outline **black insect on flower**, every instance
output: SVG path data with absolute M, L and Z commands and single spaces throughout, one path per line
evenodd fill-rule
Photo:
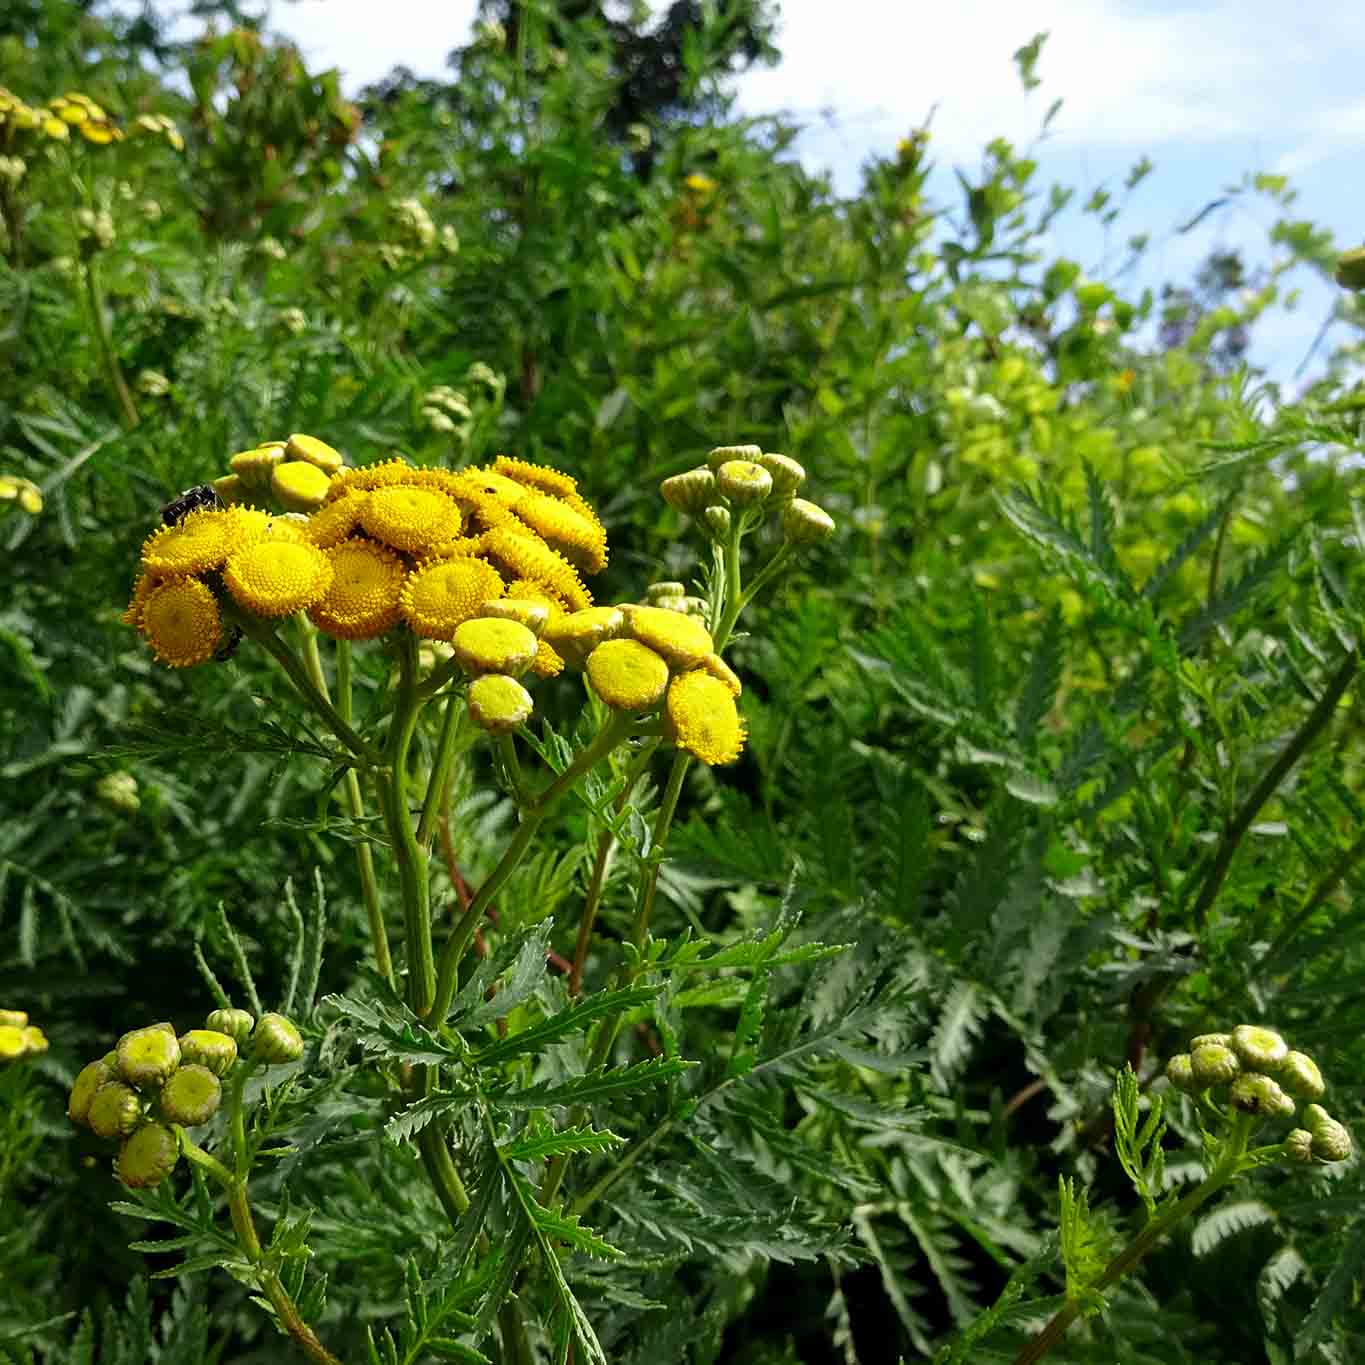
M 193 511 L 216 508 L 222 506 L 213 487 L 207 483 L 189 488 L 161 507 L 162 522 L 167 526 L 176 525 Z

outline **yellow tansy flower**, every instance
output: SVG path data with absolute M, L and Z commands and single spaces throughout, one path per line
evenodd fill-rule
M 449 640 L 459 625 L 477 614 L 485 602 L 503 595 L 503 582 L 496 570 L 483 561 L 472 558 L 454 558 L 426 562 L 409 575 L 401 596 L 400 611 L 416 634 L 428 638 Z
M 365 531 L 395 549 L 415 553 L 424 552 L 458 536 L 461 530 L 461 513 L 450 497 L 432 489 L 398 485 L 374 490 L 361 508 L 359 522 Z
M 128 605 L 120 618 L 122 623 L 141 630 L 141 610 L 151 592 L 161 581 L 157 575 L 145 570 L 138 578 Z
M 557 595 L 550 592 L 542 585 L 523 579 L 517 579 L 507 586 L 507 597 L 520 601 L 542 605 L 547 609 L 547 624 L 564 613 L 564 603 Z M 553 677 L 561 673 L 565 665 L 564 658 L 543 638 L 538 641 L 537 655 L 530 669 L 537 677 Z
M 553 468 L 519 460 L 505 455 L 500 455 L 494 459 L 492 471 L 531 488 L 562 498 L 577 493 L 577 482 L 570 476 Z
M 525 626 L 513 621 L 480 617 L 464 621 L 455 629 L 451 640 L 454 656 L 464 671 L 472 676 L 490 673 L 518 676 L 529 668 L 537 652 L 536 636 Z
M 228 465 L 233 474 L 239 476 L 244 484 L 251 488 L 264 489 L 269 487 L 273 470 L 285 460 L 284 442 L 272 441 L 251 449 L 239 452 L 230 457 Z
M 522 533 L 505 526 L 491 528 L 485 539 L 485 549 L 517 577 L 528 578 L 544 584 L 558 594 L 573 611 L 591 606 L 592 597 L 569 562 L 529 532 Z
M 602 643 L 615 637 L 625 625 L 625 617 L 619 609 L 614 607 L 596 607 L 559 615 L 550 620 L 542 632 L 543 639 L 560 653 L 569 664 L 576 668 L 584 667 L 589 655 Z
M 142 603 L 138 618 L 140 627 L 158 659 L 172 667 L 185 668 L 201 664 L 211 658 L 221 636 L 221 622 L 218 604 L 211 591 L 197 579 L 189 577 L 170 578 L 152 588 Z
M 329 475 L 313 464 L 302 460 L 284 460 L 272 469 L 270 479 L 271 490 L 277 500 L 289 510 L 307 512 L 320 508 L 326 499 L 330 485 Z
M 607 540 L 605 530 L 591 513 L 586 516 L 562 500 L 534 491 L 526 491 L 516 505 L 516 516 L 588 574 L 600 572 L 607 564 Z
M 529 719 L 533 711 L 533 701 L 526 689 L 514 678 L 490 672 L 476 678 L 469 685 L 467 700 L 470 716 L 482 729 L 497 734 L 508 733 Z
M 360 514 L 370 494 L 363 492 L 353 492 L 339 499 L 331 500 L 309 517 L 308 538 L 321 548 L 328 548 L 341 542 L 351 535 L 359 524 Z
M 325 597 L 310 610 L 310 616 L 323 632 L 336 638 L 358 640 L 374 638 L 399 620 L 401 595 L 406 577 L 406 567 L 395 553 L 376 543 L 357 538 L 332 547 L 326 554 L 333 571 L 332 585 Z
M 602 701 L 614 709 L 630 711 L 648 711 L 657 705 L 664 695 L 669 683 L 668 664 L 654 651 L 634 640 L 608 640 L 596 648 L 587 659 L 586 672 L 591 685 Z
M 347 493 L 355 491 L 370 491 L 411 481 L 414 470 L 406 461 L 396 458 L 368 466 L 343 469 L 332 479 L 328 497 L 329 502 Z
M 666 732 L 675 746 L 712 766 L 733 762 L 742 751 L 745 733 L 733 696 L 724 683 L 701 669 L 675 676 L 669 686 L 665 706 Z
M 548 604 L 537 601 L 505 597 L 484 603 L 479 610 L 479 616 L 515 621 L 524 626 L 538 637 L 543 631 L 550 617 L 551 610 Z
M 149 537 L 143 546 L 142 561 L 147 568 L 161 574 L 187 574 L 218 568 L 241 542 L 241 525 L 231 512 L 205 509 L 191 513 L 176 525 L 162 527 Z
M 734 697 L 738 698 L 742 692 L 742 684 L 740 678 L 719 654 L 712 653 L 706 657 L 700 665 L 701 669 L 724 684 Z
M 629 605 L 622 608 L 626 618 L 626 629 L 630 635 L 662 656 L 675 670 L 688 670 L 702 665 L 708 656 L 714 653 L 714 644 L 710 633 L 702 623 L 687 615 L 660 607 Z
M 236 552 L 228 559 L 224 574 L 224 582 L 234 598 L 243 608 L 259 616 L 278 617 L 311 607 L 323 599 L 332 584 L 333 570 L 325 554 L 314 545 L 264 540 Z
M 291 460 L 303 461 L 314 466 L 329 476 L 335 475 L 342 468 L 343 458 L 340 452 L 318 438 L 302 433 L 293 433 L 288 439 L 285 449 L 286 456 Z

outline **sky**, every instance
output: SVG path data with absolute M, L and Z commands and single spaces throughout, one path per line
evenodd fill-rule
M 838 192 L 853 193 L 867 157 L 892 153 L 897 140 L 929 118 L 940 179 L 930 185 L 939 203 L 957 198 L 951 168 L 976 171 L 988 141 L 1006 135 L 1040 161 L 1038 183 L 1077 186 L 1079 203 L 1101 185 L 1118 193 L 1129 167 L 1146 155 L 1156 166 L 1119 219 L 1117 242 L 1074 209 L 1057 223 L 1051 244 L 1100 278 L 1121 258 L 1128 235 L 1148 231 L 1153 241 L 1137 284 L 1188 278 L 1213 247 L 1244 248 L 1248 262 L 1267 259 L 1266 233 L 1281 211 L 1256 195 L 1240 195 L 1188 234 L 1176 231 L 1228 187 L 1261 170 L 1289 175 L 1298 195 L 1291 214 L 1331 229 L 1343 249 L 1365 239 L 1365 3 L 1349 0 L 1028 0 L 783 0 L 778 41 L 782 63 L 736 79 L 737 108 L 745 114 L 786 113 L 805 126 L 795 150 L 810 169 L 829 173 Z M 402 64 L 424 76 L 444 73 L 446 52 L 466 39 L 476 12 L 475 0 L 296 0 L 269 5 L 271 27 L 295 40 L 312 67 L 337 67 L 352 91 Z M 1289 386 L 1332 308 L 1334 290 L 1307 272 L 1300 272 L 1301 304 L 1258 324 L 1255 360 Z M 1036 70 L 1042 86 L 1026 95 L 1015 74 L 1012 52 L 1044 30 L 1049 35 Z M 1047 108 L 1063 101 L 1045 139 L 1033 145 Z

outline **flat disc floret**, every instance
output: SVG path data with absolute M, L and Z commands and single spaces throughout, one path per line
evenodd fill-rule
M 301 460 L 287 460 L 273 467 L 270 478 L 271 492 L 281 505 L 292 511 L 307 512 L 320 508 L 325 502 L 330 485 L 329 475 L 311 463 Z
M 472 676 L 488 673 L 516 676 L 526 671 L 536 656 L 537 640 L 533 632 L 519 622 L 490 618 L 474 618 L 461 623 L 453 633 L 452 641 L 454 657 L 466 673 Z
M 326 549 L 347 539 L 358 526 L 361 513 L 370 494 L 363 492 L 352 492 L 343 497 L 329 501 L 309 517 L 307 532 L 308 539 L 320 548 Z
M 216 1074 L 202 1064 L 183 1065 L 167 1080 L 158 1097 L 158 1104 L 162 1115 L 170 1121 L 187 1126 L 197 1126 L 207 1122 L 217 1110 L 221 1101 L 221 1084 Z
M 332 568 L 325 554 L 312 544 L 262 541 L 241 550 L 228 559 L 223 581 L 238 604 L 255 615 L 270 618 L 284 616 L 313 606 L 326 595 L 332 583 Z
M 375 490 L 360 511 L 360 525 L 368 533 L 394 549 L 411 553 L 422 553 L 458 536 L 462 528 L 461 513 L 453 500 L 443 493 L 430 489 L 398 485 Z
M 591 605 L 593 599 L 569 561 L 528 531 L 519 532 L 506 525 L 490 528 L 485 540 L 485 551 L 505 566 L 513 577 L 530 579 L 543 584 L 561 598 L 573 610 L 585 609 Z
M 617 607 L 592 607 L 552 617 L 542 632 L 542 639 L 556 650 L 571 667 L 580 669 L 585 666 L 589 655 L 603 643 L 616 637 L 626 625 L 624 613 Z
M 401 599 L 408 569 L 396 553 L 375 542 L 358 538 L 343 542 L 325 551 L 333 572 L 332 584 L 325 597 L 310 610 L 311 618 L 323 632 L 335 638 L 354 640 L 370 639 L 384 632 L 399 619 Z
M 178 1040 L 172 1028 L 158 1024 L 126 1032 L 119 1040 L 115 1050 L 115 1064 L 119 1077 L 130 1086 L 137 1088 L 160 1085 L 177 1069 L 181 1059 Z
M 1245 1068 L 1264 1072 L 1277 1071 L 1290 1051 L 1285 1040 L 1277 1031 L 1253 1025 L 1240 1025 L 1232 1030 L 1230 1046 Z
M 137 611 L 137 624 L 159 660 L 171 667 L 185 668 L 204 663 L 211 658 L 221 639 L 221 618 L 217 601 L 208 587 L 197 579 L 188 576 L 168 579 L 149 588 Z
M 626 630 L 631 636 L 665 658 L 673 670 L 691 670 L 703 665 L 708 657 L 715 652 L 713 639 L 705 625 L 691 617 L 660 607 L 632 605 L 623 608 L 626 618 Z
M 146 568 L 163 575 L 186 575 L 218 568 L 241 543 L 240 525 L 227 510 L 202 510 L 192 512 L 177 524 L 160 528 L 147 539 L 142 549 L 142 561 Z
M 613 709 L 634 712 L 650 711 L 661 701 L 669 685 L 669 670 L 666 661 L 646 646 L 634 640 L 618 639 L 607 641 L 596 648 L 587 658 L 586 671 L 591 686 L 604 703 Z
M 408 575 L 400 600 L 401 613 L 415 633 L 425 638 L 449 640 L 461 623 L 475 616 L 486 601 L 502 596 L 504 582 L 495 569 L 484 561 L 469 556 L 427 561 Z
M 666 733 L 675 746 L 711 766 L 722 765 L 734 761 L 743 749 L 745 731 L 733 697 L 724 683 L 703 671 L 696 670 L 675 676 L 669 685 L 665 705 Z

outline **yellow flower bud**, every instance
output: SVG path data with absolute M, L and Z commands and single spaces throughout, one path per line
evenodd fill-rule
M 787 505 L 783 513 L 782 523 L 784 539 L 797 546 L 817 543 L 833 535 L 836 528 L 833 519 L 818 505 L 803 499 L 795 498 Z
M 277 465 L 272 471 L 270 481 L 271 491 L 280 504 L 292 511 L 309 512 L 321 507 L 326 499 L 330 483 L 328 475 L 313 464 L 302 460 L 288 460 Z
M 206 1029 L 226 1035 L 239 1045 L 245 1042 L 250 1036 L 255 1025 L 255 1018 L 247 1011 L 230 1007 L 211 1011 L 206 1020 Z
M 68 1116 L 72 1121 L 89 1127 L 89 1111 L 96 1093 L 104 1086 L 116 1079 L 114 1068 L 104 1059 L 88 1064 L 77 1076 L 69 1093 Z
M 469 685 L 467 702 L 471 719 L 481 728 L 493 734 L 506 734 L 525 723 L 533 713 L 533 701 L 526 689 L 514 678 L 499 674 L 491 673 L 476 677 Z
M 124 1033 L 116 1047 L 117 1069 L 122 1079 L 128 1084 L 137 1088 L 160 1085 L 174 1072 L 180 1061 L 180 1049 L 174 1031 L 167 1026 L 155 1025 Z
M 771 475 L 773 496 L 780 500 L 791 499 L 806 479 L 806 469 L 797 461 L 783 454 L 763 452 L 755 460 Z
M 303 1055 L 304 1047 L 302 1038 L 296 1026 L 284 1016 L 274 1012 L 263 1014 L 257 1022 L 251 1037 L 252 1056 L 269 1064 L 282 1064 L 298 1060 Z
M 1287 1056 L 1289 1049 L 1283 1037 L 1274 1030 L 1250 1025 L 1240 1025 L 1232 1030 L 1230 1047 L 1236 1053 L 1244 1068 L 1262 1072 L 1277 1072 Z
M 329 476 L 338 472 L 344 463 L 342 454 L 326 443 L 313 436 L 301 433 L 294 433 L 289 437 L 285 447 L 285 455 L 288 460 L 305 462 L 314 466 Z
M 699 467 L 664 480 L 660 486 L 661 493 L 668 505 L 686 516 L 697 516 L 711 503 L 716 495 L 716 482 L 714 473 L 707 467 Z
M 1278 1073 L 1280 1084 L 1293 1095 L 1310 1100 L 1320 1099 L 1325 1092 L 1325 1084 L 1320 1070 L 1312 1058 L 1301 1052 L 1290 1050 L 1280 1065 Z
M 1187 1054 L 1177 1054 L 1169 1059 L 1166 1066 L 1166 1075 L 1173 1087 L 1192 1094 L 1200 1088 L 1193 1071 L 1191 1055 Z
M 722 505 L 713 505 L 705 508 L 702 514 L 702 523 L 713 540 L 723 540 L 730 534 L 732 522 L 729 509 Z
M 190 1030 L 179 1039 L 182 1062 L 204 1067 L 219 1077 L 224 1076 L 237 1059 L 237 1041 L 229 1034 L 214 1029 Z
M 1293 1115 L 1295 1108 L 1293 1101 L 1270 1076 L 1254 1072 L 1247 1072 L 1237 1077 L 1230 1086 L 1228 1093 L 1230 1103 L 1242 1112 L 1270 1117 Z
M 142 1104 L 134 1089 L 114 1080 L 102 1086 L 93 1097 L 87 1112 L 88 1125 L 98 1137 L 109 1138 L 123 1136 L 132 1132 L 142 1118 Z
M 1333 1162 L 1346 1160 L 1352 1153 L 1352 1142 L 1349 1132 L 1344 1125 L 1337 1121 L 1329 1119 L 1314 1130 L 1312 1140 L 1312 1151 L 1314 1156 L 1322 1161 Z
M 1237 1056 L 1230 1048 L 1215 1044 L 1206 1044 L 1193 1050 L 1191 1057 L 1193 1074 L 1199 1086 L 1205 1088 L 1230 1081 L 1239 1074 L 1241 1067 Z
M 760 464 L 746 460 L 731 460 L 720 465 L 716 471 L 717 490 L 735 506 L 744 507 L 756 505 L 767 499 L 773 488 L 772 476 Z
M 486 602 L 478 609 L 481 617 L 513 621 L 522 625 L 538 637 L 542 634 L 550 616 L 551 609 L 547 604 L 518 598 L 507 597 Z
M 228 465 L 233 474 L 237 476 L 245 487 L 256 490 L 269 489 L 274 470 L 285 461 L 285 442 L 271 441 L 252 449 L 239 452 L 230 457 Z
M 673 670 L 688 670 L 701 666 L 714 651 L 714 642 L 705 625 L 690 616 L 658 607 L 631 604 L 620 608 L 626 619 L 626 633 L 663 657 Z
M 518 676 L 529 668 L 537 653 L 537 638 L 533 632 L 519 622 L 485 617 L 464 621 L 453 631 L 452 642 L 454 656 L 463 670 L 471 676 L 490 673 Z
M 170 1128 L 156 1123 L 148 1123 L 139 1128 L 125 1141 L 115 1162 L 115 1172 L 119 1180 L 128 1188 L 149 1188 L 161 1183 L 173 1170 L 178 1161 L 180 1152 L 178 1139 Z
M 614 709 L 635 712 L 649 711 L 661 701 L 669 684 L 669 669 L 665 660 L 647 646 L 634 640 L 618 639 L 602 643 L 587 658 L 586 671 L 590 684 L 603 702 Z
M 29 1017 L 26 1011 L 16 1010 L 0 1009 L 0 1026 L 7 1026 L 21 1029 L 27 1025 Z
M 762 455 L 762 449 L 756 445 L 717 446 L 709 452 L 707 458 L 707 466 L 714 474 L 725 463 L 736 460 L 754 462 L 759 461 Z
M 217 1110 L 221 1101 L 221 1085 L 217 1076 L 206 1066 L 192 1064 L 182 1066 L 167 1080 L 160 1093 L 158 1102 L 161 1113 L 169 1121 L 187 1126 L 197 1126 L 207 1122 Z M 235 1056 L 235 1043 L 230 1039 L 225 1039 L 232 1047 Z
M 596 607 L 563 614 L 549 621 L 542 633 L 542 639 L 557 651 L 571 667 L 580 669 L 585 666 L 588 656 L 602 643 L 615 637 L 624 627 L 626 618 L 622 610 L 614 607 Z
M 1285 1138 L 1282 1150 L 1286 1158 L 1297 1163 L 1304 1164 L 1311 1162 L 1313 1158 L 1313 1135 L 1305 1129 L 1294 1129 Z

